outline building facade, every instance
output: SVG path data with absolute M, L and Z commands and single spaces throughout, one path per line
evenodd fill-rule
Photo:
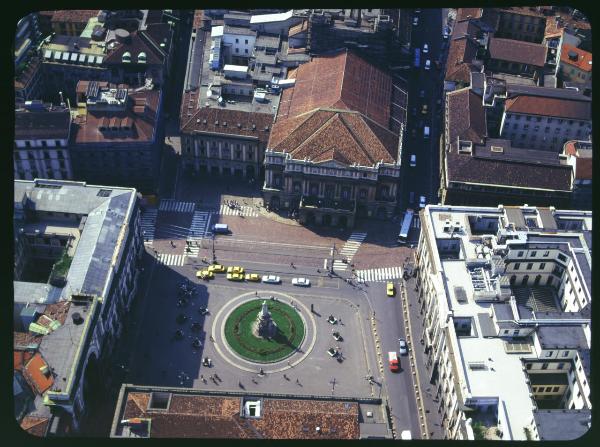
M 428 205 L 421 213 L 421 232 L 416 257 L 417 267 L 417 287 L 424 324 L 422 335 L 427 361 L 426 365 L 439 405 L 446 437 L 450 439 L 476 439 L 475 426 L 483 427 L 485 439 L 522 440 L 535 437 L 537 411 L 559 408 L 564 414 L 591 409 L 589 378 L 591 321 L 590 316 L 590 271 L 591 213 L 579 211 L 559 211 L 552 208 L 510 207 L 485 208 L 437 206 Z M 512 377 L 510 381 L 497 380 L 497 376 Z
M 71 133 L 71 119 L 70 110 L 63 105 L 57 107 L 37 100 L 23 103 L 17 106 L 15 113 L 15 145 L 13 162 L 15 179 L 32 180 L 38 178 L 43 178 L 69 180 L 73 178 L 73 171 L 69 148 L 69 144 Z
M 583 93 L 587 95 L 591 95 L 592 85 L 592 53 L 580 49 L 564 43 L 560 49 L 560 58 L 557 73 L 562 82 L 580 88 Z
M 497 30 L 494 35 L 497 37 L 524 41 L 528 42 L 541 43 L 544 37 L 546 25 L 546 17 L 535 7 L 513 7 L 509 8 L 503 8 L 498 10 L 499 17 Z
M 53 180 L 16 181 L 15 186 L 15 227 L 25 243 L 25 265 L 15 283 L 14 352 L 34 354 L 35 362 L 28 361 L 24 366 L 36 395 L 33 407 L 20 422 L 24 428 L 30 427 L 32 419 L 47 422 L 47 434 L 65 434 L 64 430 L 73 433 L 80 430 L 82 422 L 104 397 L 105 388 L 114 377 L 114 367 L 111 355 L 126 323 L 127 314 L 137 290 L 143 244 L 139 213 L 139 200 L 136 190 L 116 187 L 93 186 L 83 183 Z M 47 265 L 48 256 L 54 256 L 55 263 Z

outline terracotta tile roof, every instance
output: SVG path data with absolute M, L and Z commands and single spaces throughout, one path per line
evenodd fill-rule
M 273 135 L 269 142 L 269 148 L 279 151 L 290 153 L 294 159 L 303 159 L 308 158 L 315 162 L 323 162 L 331 160 L 335 160 L 346 165 L 356 163 L 362 166 L 372 166 L 381 160 L 388 163 L 395 163 L 398 141 L 397 135 L 373 122 L 356 112 L 342 112 L 329 109 L 319 109 L 319 110 L 287 120 L 277 121 L 273 128 Z
M 481 30 L 474 20 L 462 20 L 464 21 L 457 22 L 452 30 L 452 39 L 456 39 L 462 36 L 467 35 L 473 38 L 477 38 L 477 33 Z
M 71 303 L 70 301 L 60 301 L 52 304 L 48 304 L 44 310 L 43 314 L 46 315 L 52 319 L 58 321 L 62 326 L 65 322 Z
M 487 133 L 485 114 L 482 103 L 482 98 L 470 89 L 466 88 L 447 93 L 448 121 L 448 143 L 455 147 L 457 143 L 458 138 L 471 141 L 474 143 L 482 143 Z
M 491 37 L 489 43 L 489 50 L 490 58 L 500 60 L 521 63 L 541 67 L 545 66 L 546 54 L 546 47 L 543 45 L 529 42 Z
M 272 399 L 264 398 L 260 418 L 241 418 L 240 413 L 241 397 L 190 395 L 172 394 L 168 411 L 148 409 L 149 393 L 129 392 L 126 399 L 125 408 L 122 419 L 129 419 L 138 417 L 151 419 L 151 430 L 150 437 L 205 438 L 248 438 L 287 439 L 359 439 L 358 404 L 330 401 L 281 399 Z M 322 428 L 320 434 L 314 429 L 318 426 Z
M 546 18 L 542 12 L 538 11 L 536 7 L 506 7 L 499 10 L 503 12 L 508 12 L 514 14 L 539 17 Z
M 26 332 L 13 332 L 13 344 L 15 348 L 25 348 L 37 346 L 41 343 L 42 337 L 43 336 L 32 333 Z
M 43 437 L 45 436 L 49 423 L 49 418 L 43 417 L 25 416 L 21 422 L 20 427 L 28 433 L 34 436 Z
M 592 71 L 592 53 L 583 50 L 573 46 L 565 43 L 562 47 L 561 54 L 561 63 L 566 63 L 566 64 L 574 66 L 583 71 L 590 72 Z M 569 56 L 569 52 L 573 52 L 576 54 L 577 60 L 571 60 Z
M 36 353 L 25 365 L 23 369 L 23 375 L 27 381 L 38 394 L 42 394 L 52 386 L 54 382 L 52 374 L 45 375 L 40 369 L 44 367 L 49 367 L 42 357 L 40 353 Z
M 519 95 L 515 97 L 507 99 L 505 103 L 505 110 L 506 112 L 564 118 L 568 119 L 587 120 L 591 120 L 591 102 L 583 100 L 575 100 L 525 95 Z
M 80 23 L 87 23 L 90 18 L 97 16 L 100 10 L 56 10 L 52 16 L 51 22 Z
M 576 164 L 576 178 L 580 180 L 592 180 L 593 162 L 592 158 L 585 158 L 577 157 Z
M 314 57 L 312 61 L 299 66 L 296 75 L 296 82 L 294 87 L 284 90 L 281 97 L 277 119 L 283 119 L 294 116 L 322 107 L 334 107 L 342 109 L 358 111 L 387 128 L 390 124 L 390 101 L 392 89 L 392 77 L 353 53 L 346 50 L 333 54 Z
M 69 136 L 70 125 L 71 121 L 69 109 L 61 107 L 53 107 L 45 104 L 43 110 L 31 110 L 21 109 L 15 112 L 15 139 L 67 139 Z
M 451 40 L 448 53 L 445 77 L 447 81 L 470 83 L 470 73 L 476 69 L 472 63 L 475 58 L 478 47 L 478 42 L 467 36 L 463 36 Z
M 185 123 L 182 118 L 182 122 L 181 132 L 191 134 L 195 132 L 207 132 L 237 136 L 254 137 L 264 144 L 268 142 L 270 130 L 273 124 L 273 115 L 264 113 L 254 113 L 221 108 L 204 107 L 195 111 L 191 118 L 186 118 Z M 265 127 L 269 128 L 265 132 Z
M 456 21 L 458 22 L 469 19 L 470 18 L 481 18 L 482 14 L 482 8 L 458 8 L 456 16 Z
M 138 55 L 143 51 L 146 55 L 146 65 L 162 65 L 166 57 L 166 50 L 169 44 L 168 39 L 170 38 L 169 25 L 165 23 L 148 24 L 145 30 L 134 31 L 130 33 L 130 41 L 126 43 L 117 42 L 113 49 L 109 50 L 104 60 L 104 64 L 111 64 L 122 65 L 122 57 L 125 52 L 130 52 L 132 63 L 137 62 Z M 167 44 L 164 49 L 159 46 L 162 41 L 167 38 Z
M 454 151 L 446 153 L 446 160 L 448 171 L 448 181 L 510 186 L 565 191 L 570 191 L 573 172 L 570 165 L 545 165 L 487 158 L 477 158 L 467 154 L 459 154 Z
M 77 117 L 74 121 L 74 140 L 76 144 L 99 143 L 152 142 L 153 140 L 158 118 L 158 106 L 161 92 L 157 90 L 144 90 L 137 92 L 131 90 L 127 92 L 131 102 L 126 111 L 87 111 L 84 115 Z M 130 132 L 100 132 L 99 127 L 107 122 L 122 125 L 126 117 L 133 126 Z

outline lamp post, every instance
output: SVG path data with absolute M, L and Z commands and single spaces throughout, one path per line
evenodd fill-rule
M 215 264 L 216 262 L 215 242 L 215 235 L 213 232 L 212 237 L 212 263 Z

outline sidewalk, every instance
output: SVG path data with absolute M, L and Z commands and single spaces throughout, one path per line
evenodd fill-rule
M 426 357 L 423 346 L 419 343 L 422 337 L 421 333 L 423 328 L 423 319 L 419 312 L 418 293 L 415 291 L 416 279 L 411 277 L 408 281 L 404 281 L 404 286 L 406 290 L 409 306 L 408 310 L 411 323 L 411 337 L 414 342 L 413 346 L 418 375 L 422 393 L 422 397 L 427 419 L 427 424 L 430 439 L 444 439 L 444 431 L 441 425 L 440 415 L 438 411 L 439 402 L 434 401 L 434 385 L 430 384 L 429 371 L 425 365 L 426 361 Z

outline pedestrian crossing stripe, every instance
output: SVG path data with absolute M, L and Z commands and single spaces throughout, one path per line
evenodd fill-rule
M 397 266 L 395 267 L 389 267 L 372 269 L 364 270 L 356 270 L 354 273 L 357 280 L 361 282 L 381 282 L 392 279 L 397 279 L 402 277 L 402 267 Z
M 232 208 L 225 204 L 221 204 L 219 211 L 219 215 L 233 215 L 237 216 L 241 215 L 245 217 L 258 217 L 259 215 L 258 211 L 254 206 L 244 205 L 234 208 Z
M 157 209 L 148 209 L 140 216 L 140 226 L 142 230 L 143 239 L 146 245 L 150 245 L 153 243 L 155 232 L 155 228 L 158 211 Z
M 200 249 L 200 241 L 206 236 L 212 213 L 207 211 L 195 211 L 192 220 L 187 237 L 187 241 L 186 253 L 191 257 L 198 257 Z
M 160 202 L 159 209 L 160 211 L 173 212 L 192 213 L 195 208 L 195 202 L 186 202 L 178 201 L 171 199 L 162 199 Z
M 341 260 L 335 260 L 333 264 L 333 269 L 339 271 L 343 271 L 347 269 L 354 255 L 358 250 L 360 246 L 366 237 L 368 233 L 357 232 L 353 232 L 342 248 L 339 253 L 345 258 L 346 258 L 347 262 L 345 263 Z
M 163 253 L 159 253 L 157 259 L 160 264 L 172 266 L 184 266 L 186 256 L 184 255 L 169 254 Z

